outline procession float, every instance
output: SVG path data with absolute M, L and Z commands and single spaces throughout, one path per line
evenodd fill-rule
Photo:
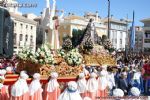
M 96 30 L 94 26 L 91 25 L 94 24 L 92 19 L 91 19 L 86 28 L 80 35 L 81 36 L 80 38 L 76 38 L 76 44 L 72 42 L 74 42 L 74 37 L 66 36 L 64 37 L 62 47 L 61 49 L 51 49 L 51 46 L 47 43 L 48 44 L 43 44 L 41 47 L 37 48 L 36 52 L 34 54 L 29 48 L 23 49 L 23 50 L 18 56 L 19 60 L 16 72 L 19 73 L 23 70 L 26 70 L 29 75 L 32 75 L 37 72 L 41 74 L 43 76 L 47 77 L 49 76 L 51 72 L 57 72 L 59 75 L 59 77 L 75 77 L 80 73 L 83 71 L 83 65 L 90 67 L 95 67 L 95 69 L 102 66 L 103 65 L 113 66 L 116 65 L 116 61 L 115 60 L 112 56 L 110 52 L 111 52 L 112 46 L 110 42 L 107 38 L 106 36 L 102 36 L 102 38 L 97 35 Z
M 6 75 L 6 79 L 4 83 L 8 85 L 12 84 L 18 79 L 20 71 L 26 71 L 29 76 L 31 76 L 28 82 L 31 82 L 33 73 L 40 73 L 42 77 L 41 79 L 41 83 L 47 83 L 49 77 L 51 72 L 57 72 L 59 75 L 58 81 L 63 83 L 66 82 L 73 80 L 75 81 L 79 73 L 83 72 L 83 67 L 88 69 L 88 71 L 92 69 L 97 69 L 104 65 L 111 66 L 112 66 L 116 65 L 116 61 L 112 55 L 110 54 L 113 52 L 113 48 L 111 43 L 109 39 L 104 35 L 101 37 L 97 34 L 93 19 L 90 19 L 90 20 L 87 26 L 84 30 L 76 30 L 72 32 L 72 36 L 71 38 L 68 34 L 64 37 L 63 38 L 63 43 L 60 47 L 58 30 L 59 26 L 59 23 L 61 23 L 63 16 L 63 11 L 61 11 L 62 13 L 60 16 L 56 16 L 56 0 L 53 0 L 53 3 L 51 11 L 50 8 L 49 0 L 46 0 L 46 7 L 44 10 L 43 17 L 41 21 L 42 25 L 42 29 L 47 33 L 44 37 L 46 38 L 43 44 L 39 47 L 33 52 L 30 48 L 26 47 L 17 56 L 17 66 L 15 72 L 15 74 L 12 74 Z

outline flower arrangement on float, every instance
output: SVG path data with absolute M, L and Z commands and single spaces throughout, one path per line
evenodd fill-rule
M 60 57 L 65 57 L 65 53 L 66 54 L 64 49 L 58 49 L 57 51 L 57 55 Z
M 67 53 L 65 57 L 64 57 L 67 63 L 72 66 L 77 66 L 81 64 L 82 64 L 83 58 L 81 54 L 79 53 L 78 49 L 73 49 Z
M 33 60 L 34 58 L 34 52 L 29 48 L 23 48 L 21 52 L 19 52 L 18 57 L 23 60 Z
M 51 50 L 50 51 L 50 46 L 47 44 L 43 44 L 40 48 L 36 49 L 38 50 L 36 51 L 34 57 L 35 55 L 35 60 L 33 60 L 37 63 L 44 64 L 53 64 L 54 62 L 54 56 Z

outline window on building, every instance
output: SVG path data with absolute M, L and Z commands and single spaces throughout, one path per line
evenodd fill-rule
M 21 28 L 23 28 L 23 24 L 20 24 Z
M 30 39 L 30 44 L 33 45 L 33 36 L 31 34 Z
M 16 28 L 17 23 L 15 21 L 14 25 Z
M 136 39 L 135 37 L 135 41 L 138 41 L 137 37 Z
M 33 28 L 33 26 L 31 26 L 31 31 Z
M 150 48 L 144 48 L 144 52 L 149 52 L 150 50 Z
M 112 39 L 112 44 L 114 41 L 114 39 Z
M 23 34 L 20 34 L 19 37 L 19 41 L 22 41 L 23 39 Z
M 123 36 L 123 32 L 120 32 L 120 36 L 122 37 Z
M 117 44 L 117 39 L 115 39 L 115 43 Z
M 142 40 L 143 39 L 139 39 L 140 43 Z
M 25 36 L 25 41 L 28 41 L 28 35 Z
M 145 39 L 144 42 L 146 43 L 150 43 L 150 39 Z
M 120 39 L 120 44 L 122 44 L 122 39 Z
M 146 38 L 150 38 L 150 31 L 146 31 L 148 32 L 145 32 L 145 36 Z
M 16 38 L 17 34 L 15 32 L 13 37 L 14 41 L 15 46 L 16 44 Z
M 28 29 L 28 25 L 26 25 L 26 29 Z

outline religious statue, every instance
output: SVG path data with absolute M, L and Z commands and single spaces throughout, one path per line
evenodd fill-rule
M 95 28 L 94 20 L 92 19 L 90 19 L 88 24 L 85 30 L 83 35 L 81 43 L 82 41 L 82 44 L 87 42 L 86 41 L 90 40 L 90 42 L 91 40 L 93 44 L 101 44 L 98 42 L 101 42 L 101 39 L 98 35 L 96 31 L 96 26 Z
M 90 34 L 92 42 L 95 43 L 94 41 L 94 37 L 95 31 L 96 30 L 95 27 L 94 21 L 95 20 L 91 19 L 90 20 L 87 27 L 91 28 L 90 29 Z
M 53 0 L 52 10 L 51 8 L 50 10 L 50 4 L 49 0 L 46 0 L 46 9 L 44 11 L 43 15 L 42 24 L 44 31 L 46 31 L 45 39 L 47 39 L 46 43 L 47 42 L 49 42 L 51 45 L 53 50 L 54 49 L 58 49 L 60 48 L 59 43 L 59 36 L 58 29 L 60 21 L 62 21 L 64 15 L 64 11 L 61 11 L 62 14 L 60 16 L 56 16 L 56 0 Z
M 63 17 L 63 13 L 62 13 L 62 15 L 59 17 L 58 16 L 55 16 L 53 17 L 52 39 L 51 40 L 52 49 L 59 49 L 60 48 L 60 44 L 59 44 L 59 33 L 58 33 L 58 28 L 60 24 L 60 22 L 62 20 L 62 17 Z M 63 11 L 62 11 L 63 12 Z
M 81 35 L 81 40 L 78 42 L 80 42 L 79 46 L 81 49 L 80 50 L 84 52 L 88 52 L 88 53 L 92 51 L 93 48 L 97 45 L 101 45 L 102 44 L 101 41 L 101 37 L 99 36 L 98 35 L 96 31 L 96 26 L 95 28 L 94 20 L 92 19 L 90 19 L 88 24 L 85 30 L 84 31 L 82 37 Z

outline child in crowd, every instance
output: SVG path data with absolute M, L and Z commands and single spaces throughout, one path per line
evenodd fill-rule
M 108 86 L 108 73 L 105 67 L 107 66 L 103 66 L 102 68 L 102 72 L 101 70 L 99 77 L 98 78 L 98 89 L 97 96 L 100 97 L 104 97 L 108 96 L 108 92 L 107 94 L 108 90 L 107 92 Z
M 59 84 L 57 80 L 58 76 L 58 73 L 54 72 L 52 72 L 51 75 L 51 77 L 47 85 L 46 84 L 45 93 L 45 98 L 44 96 L 45 99 L 43 100 L 58 100 L 58 95 L 59 97 L 61 90 L 60 92 Z
M 86 96 L 87 88 L 87 81 L 86 81 L 84 73 L 80 73 L 78 77 L 77 86 L 78 84 L 78 90 L 82 98 L 84 98 Z
M 112 90 L 116 87 L 115 82 L 114 73 L 112 68 L 109 68 L 108 73 L 108 86 L 110 94 L 108 95 L 112 96 Z
M 19 78 L 12 87 L 11 92 L 11 99 L 9 100 L 29 100 L 29 90 L 28 85 L 26 81 L 28 77 L 28 76 L 23 70 L 20 74 L 20 77 Z
M 67 86 L 67 87 L 61 95 L 59 96 L 58 100 L 83 100 L 80 95 L 77 89 L 77 85 L 76 82 L 72 81 L 70 81 Z M 93 99 L 92 98 L 92 100 L 93 100 Z
M 126 72 L 122 72 L 121 77 L 119 79 L 118 88 L 122 89 L 125 95 L 129 94 L 128 93 L 128 88 L 129 90 L 127 79 L 127 73 Z
M 91 98 L 92 100 L 96 100 L 97 93 L 98 87 L 98 81 L 96 79 L 97 75 L 95 73 L 91 73 L 90 76 L 89 80 L 87 82 L 87 96 Z
M 141 73 L 139 69 L 138 69 L 134 72 L 133 77 L 134 78 L 132 78 L 130 83 L 132 87 L 137 87 L 140 91 L 142 94 L 144 92 L 143 83 L 142 76 L 141 78 Z
M 28 100 L 44 100 L 42 98 L 42 94 L 43 90 L 40 83 L 40 74 L 39 73 L 35 73 L 33 76 L 33 80 L 30 85 L 29 87 L 30 95 L 30 99 Z
M 0 100 L 9 100 L 9 97 L 8 86 L 3 85 L 4 80 L 1 76 L 0 78 Z

